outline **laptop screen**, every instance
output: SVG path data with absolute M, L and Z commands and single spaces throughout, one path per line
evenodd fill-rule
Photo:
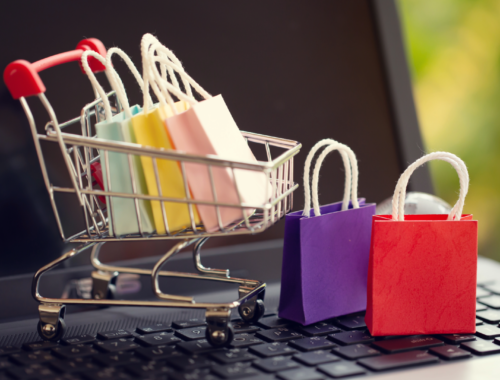
M 295 180 L 301 185 L 294 195 L 294 210 L 304 208 L 302 178 L 305 158 L 313 145 L 321 139 L 332 138 L 350 146 L 357 155 L 359 168 L 359 195 L 371 202 L 379 202 L 391 196 L 402 168 L 392 114 L 392 107 L 372 4 L 365 0 L 340 1 L 290 2 L 285 0 L 268 2 L 161 2 L 149 9 L 147 17 L 140 16 L 136 6 L 116 8 L 104 3 L 98 3 L 98 13 L 91 4 L 78 8 L 79 17 L 67 18 L 47 9 L 43 3 L 31 4 L 32 12 L 24 15 L 26 23 L 37 30 L 35 34 L 9 34 L 15 23 L 4 12 L 0 26 L 1 35 L 11 35 L 9 43 L 3 42 L 0 68 L 17 59 L 25 59 L 32 62 L 53 54 L 73 49 L 83 37 L 97 37 L 108 47 L 117 46 L 129 54 L 140 70 L 140 39 L 145 32 L 153 33 L 180 58 L 187 72 L 211 94 L 222 94 L 238 126 L 242 130 L 300 141 L 303 146 L 295 161 Z M 32 272 L 61 254 L 64 247 L 59 236 L 25 116 L 17 101 L 13 101 L 2 82 L 0 93 L 0 183 L 1 237 L 0 276 Z M 73 63 L 48 70 L 40 75 L 47 88 L 46 94 L 54 108 L 60 122 L 79 116 L 82 107 L 94 99 L 89 81 Z M 319 188 L 320 204 L 342 200 L 345 173 L 339 155 L 334 152 L 323 163 Z M 123 243 L 106 245 L 106 260 L 120 260 L 164 253 L 172 242 Z M 284 225 L 280 222 L 261 234 L 211 239 L 206 246 L 217 246 L 282 238 Z M 63 211 L 63 225 L 74 232 L 83 229 L 83 221 L 75 197 L 71 195 L 56 200 Z M 121 75 L 132 104 L 142 102 L 141 92 L 124 65 L 116 58 L 116 68 Z M 69 184 L 62 160 L 57 153 L 46 152 L 49 174 Z M 30 99 L 39 133 L 43 132 L 47 117 L 37 99 Z M 9 3 L 12 12 L 21 12 L 22 3 Z M 88 264 L 88 257 L 73 260 L 72 265 Z M 101 74 L 98 79 L 104 84 L 106 78 Z

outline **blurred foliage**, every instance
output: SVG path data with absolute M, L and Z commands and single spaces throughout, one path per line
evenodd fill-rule
M 407 49 L 411 63 L 415 95 L 419 119 L 427 152 L 438 151 L 449 151 L 461 157 L 468 166 L 470 177 L 470 186 L 463 213 L 472 213 L 479 222 L 479 253 L 500 261 L 500 60 L 500 0 L 397 0 L 403 23 Z M 449 164 L 442 162 L 433 162 L 430 167 L 437 194 L 451 204 L 455 203 L 458 196 L 458 177 Z

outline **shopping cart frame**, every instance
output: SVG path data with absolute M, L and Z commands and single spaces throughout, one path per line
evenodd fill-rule
M 28 119 L 44 179 L 61 237 L 65 243 L 82 243 L 79 247 L 72 249 L 36 272 L 32 286 L 33 297 L 40 303 L 38 331 L 43 339 L 58 340 L 63 336 L 65 328 L 64 317 L 66 305 L 133 306 L 193 308 L 206 309 L 207 331 L 206 336 L 210 343 L 218 346 L 228 344 L 232 339 L 233 334 L 230 323 L 231 310 L 237 308 L 243 320 L 249 322 L 258 320 L 264 313 L 264 295 L 266 283 L 255 280 L 231 278 L 228 270 L 205 268 L 201 262 L 201 247 L 210 237 L 249 234 L 254 234 L 263 231 L 280 219 L 293 207 L 293 191 L 299 186 L 293 182 L 293 157 L 299 152 L 301 145 L 294 141 L 245 132 L 241 132 L 247 141 L 265 145 L 269 162 L 228 161 L 214 156 L 198 156 L 146 147 L 136 144 L 103 140 L 91 136 L 90 118 L 94 115 L 99 122 L 101 100 L 97 99 L 83 108 L 80 117 L 59 125 L 55 113 L 43 92 L 36 94 L 47 111 L 50 121 L 46 126 L 46 134 L 37 134 L 35 121 L 25 97 L 18 97 Z M 135 155 L 151 157 L 158 178 L 158 158 L 179 161 L 185 183 L 186 197 L 182 199 L 164 197 L 158 180 L 159 196 L 137 194 L 134 187 L 134 194 L 113 192 L 109 180 L 109 152 L 127 153 L 131 175 L 131 157 Z M 67 260 L 91 248 L 91 262 L 96 270 L 92 272 L 93 286 L 92 299 L 69 299 L 44 297 L 39 292 L 39 286 L 42 275 Z M 251 170 L 265 173 L 272 188 L 270 200 L 264 204 L 246 204 L 242 202 L 235 204 L 218 203 L 211 167 L 222 167 L 232 171 L 233 175 L 235 170 Z M 152 270 L 122 267 L 103 264 L 98 257 L 104 243 L 113 242 L 160 240 L 181 240 L 160 259 Z M 159 276 L 200 279 L 238 284 L 239 299 L 228 303 L 198 303 L 191 297 L 162 293 L 159 282 Z M 180 231 L 169 231 L 163 205 L 163 211 L 167 235 L 146 235 L 142 233 L 137 203 L 141 199 L 165 202 L 181 202 L 186 204 L 190 211 L 191 227 Z M 110 211 L 102 208 L 97 200 L 99 196 L 130 198 L 135 201 L 140 233 L 121 237 L 111 236 L 105 212 L 111 212 L 111 202 L 107 202 Z M 128 273 L 151 276 L 154 291 L 160 301 L 136 301 L 108 299 L 113 297 L 113 287 L 119 273 Z M 84 215 L 86 230 L 66 238 L 55 199 L 54 193 L 75 193 Z M 61 187 L 51 185 L 40 141 L 58 143 L 74 187 Z M 188 190 L 184 165 L 189 162 L 207 165 L 214 197 L 214 202 L 193 200 Z M 169 258 L 194 243 L 193 258 L 197 273 L 162 271 L 162 267 Z M 216 208 L 219 221 L 219 231 L 208 232 L 196 224 L 192 213 L 193 205 L 212 205 Z M 223 226 L 220 221 L 220 207 L 261 210 L 250 217 L 244 212 L 242 221 L 231 226 Z M 107 171 L 108 191 L 93 189 L 90 164 L 97 160 L 104 161 Z M 63 133 L 62 129 L 79 122 L 82 129 L 82 135 Z M 273 160 L 269 149 L 273 146 L 281 148 L 286 151 Z M 104 157 L 94 156 L 93 151 L 104 151 Z M 116 99 L 116 111 L 121 108 Z

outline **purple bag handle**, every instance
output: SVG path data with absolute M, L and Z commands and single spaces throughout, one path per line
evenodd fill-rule
M 309 170 L 315 153 L 323 146 L 328 146 L 317 159 L 315 167 L 313 171 L 312 195 L 312 199 L 315 215 L 319 216 L 321 215 L 318 198 L 318 193 L 319 171 L 324 160 L 329 153 L 335 150 L 338 150 L 343 160 L 346 173 L 346 179 L 344 189 L 344 196 L 342 206 L 342 210 L 347 210 L 349 203 L 349 198 L 351 195 L 353 208 L 359 208 L 359 204 L 357 199 L 358 173 L 357 161 L 354 152 L 347 146 L 332 139 L 324 139 L 315 144 L 309 153 L 306 159 L 304 171 L 305 206 L 303 216 L 310 217 L 311 193 L 309 185 Z

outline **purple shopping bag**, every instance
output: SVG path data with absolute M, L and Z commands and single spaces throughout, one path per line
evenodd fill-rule
M 313 147 L 306 161 L 304 176 L 304 185 L 306 196 L 306 210 L 286 214 L 279 316 L 304 325 L 310 324 L 334 317 L 364 310 L 367 302 L 367 275 L 371 236 L 372 217 L 375 213 L 375 204 L 366 204 L 364 199 L 357 199 L 357 163 L 354 154 L 347 146 L 328 139 L 321 141 Z M 343 201 L 319 207 L 317 197 L 317 189 L 319 169 L 326 155 L 334 150 L 339 150 L 344 162 L 346 173 L 346 183 Z M 314 211 L 312 216 L 308 216 L 310 199 L 309 186 L 309 167 L 315 152 L 324 145 L 329 145 L 318 158 L 313 177 L 313 197 Z M 348 201 L 351 192 L 352 201 Z

